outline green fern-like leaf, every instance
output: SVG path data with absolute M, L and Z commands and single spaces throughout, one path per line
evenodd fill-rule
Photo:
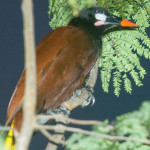
M 145 30 L 148 26 L 149 28 L 149 20 L 150 22 L 149 17 L 150 17 L 148 14 L 147 16 L 147 11 L 141 7 L 139 9 L 133 17 L 133 18 L 136 22 L 139 27 L 139 31 L 140 30 L 145 33 Z
M 124 87 L 127 93 L 131 94 L 132 92 L 132 86 L 131 82 L 129 78 L 128 79 L 126 74 L 123 76 L 124 80 Z
M 114 93 L 116 96 L 119 96 L 121 88 L 120 88 L 122 80 L 120 79 L 121 77 L 121 75 L 119 71 L 118 70 L 113 73 L 114 74 L 113 79 Z

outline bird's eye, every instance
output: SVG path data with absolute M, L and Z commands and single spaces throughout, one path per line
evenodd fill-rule
M 96 14 L 99 14 L 97 13 L 102 14 L 104 13 L 100 10 L 96 10 Z

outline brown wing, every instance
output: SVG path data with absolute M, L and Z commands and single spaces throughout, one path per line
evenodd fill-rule
M 80 87 L 89 71 L 95 62 L 98 54 L 93 52 L 92 48 L 92 44 L 87 35 L 84 31 L 72 26 L 68 26 L 66 27 L 62 27 L 55 30 L 42 40 L 37 47 L 36 53 L 37 55 L 37 93 L 38 91 L 37 100 L 37 113 L 42 109 L 54 108 L 60 106 L 61 103 L 67 100 L 78 87 Z M 24 92 L 25 74 L 24 71 L 18 83 L 13 95 L 9 104 L 7 115 L 7 120 L 9 120 L 19 105 L 23 100 Z M 19 113 L 15 117 L 17 121 L 22 120 L 21 116 Z
M 61 48 L 64 44 L 67 39 L 66 38 L 64 30 L 71 30 L 71 27 L 61 27 L 63 28 L 59 28 L 53 31 L 44 38 L 38 45 L 36 50 L 37 56 L 37 84 L 39 83 L 42 78 L 42 72 L 45 67 L 49 62 L 53 60 Z M 25 78 L 25 71 L 23 71 L 22 75 L 17 85 L 9 103 L 7 113 L 7 117 L 6 121 L 10 118 L 20 104 L 22 103 L 24 94 Z M 57 41 L 60 44 L 56 44 L 56 39 Z

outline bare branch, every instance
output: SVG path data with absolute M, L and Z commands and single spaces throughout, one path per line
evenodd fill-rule
M 126 141 L 139 142 L 145 144 L 150 145 L 150 140 L 144 139 L 133 138 L 129 137 L 117 136 L 113 136 L 105 134 L 98 133 L 85 130 L 78 128 L 71 127 L 67 127 L 63 125 L 59 125 L 59 130 L 61 130 L 59 131 L 64 130 L 68 132 L 79 133 L 84 134 L 90 136 L 99 137 L 97 138 L 102 138 L 112 141 Z M 55 130 L 55 129 L 57 125 L 52 126 L 51 124 L 51 126 L 47 125 L 40 125 L 42 126 L 37 126 L 38 129 L 45 128 L 43 129 L 50 130 Z
M 72 123 L 70 124 L 83 125 L 99 125 L 105 122 L 94 120 L 79 120 L 65 117 L 65 116 L 60 114 L 58 115 L 37 115 L 37 118 L 36 119 L 38 120 L 42 118 L 43 120 L 43 118 L 47 120 L 52 120 L 57 119 L 58 120 L 60 118 L 64 120 L 64 122 L 68 123 L 66 124 Z M 108 125 L 108 127 L 111 131 L 112 130 L 115 128 L 111 125 Z
M 25 57 L 25 92 L 23 108 L 23 119 L 21 132 L 17 138 L 17 150 L 27 150 L 33 133 L 34 127 L 35 117 L 36 97 L 36 63 L 35 48 L 34 29 L 33 7 L 33 5 L 32 0 L 22 0 L 22 9 L 24 28 L 24 37 Z
M 58 146 L 57 145 L 52 143 L 53 142 L 49 142 L 47 145 L 45 150 L 57 150 Z
M 94 86 L 95 86 L 98 74 L 98 68 L 99 62 L 99 58 L 98 58 L 95 64 L 91 70 L 90 73 L 89 78 L 86 84 L 86 85 L 91 87 L 94 88 Z
M 62 140 L 57 138 L 58 137 L 56 137 L 52 135 L 46 130 L 42 127 L 43 128 L 39 127 L 41 128 L 38 128 L 41 133 L 46 137 L 47 137 L 49 141 L 51 141 L 56 144 L 59 144 L 66 145 L 65 141 Z
M 75 124 L 78 125 L 100 125 L 105 122 L 93 120 L 80 120 L 68 118 L 69 123 Z M 108 125 L 109 129 L 113 130 L 114 128 L 112 125 Z
M 54 127 L 56 127 L 54 131 L 56 133 L 52 136 L 56 138 L 55 139 L 58 139 L 55 141 L 53 141 L 53 139 L 48 139 L 50 140 L 46 147 L 46 150 L 57 150 L 58 146 L 57 144 L 62 144 L 58 141 L 61 141 L 65 143 L 63 139 L 64 139 L 64 134 L 65 130 L 60 129 L 61 126 L 59 126 L 59 123 L 67 124 L 67 120 L 65 119 L 67 119 L 64 115 L 60 114 L 56 115 L 50 116 L 51 117 L 50 119 L 55 119 L 55 120 L 57 124 L 58 125 Z M 45 118 L 49 116 L 43 115 L 38 115 L 36 119 L 37 120 L 41 118 Z M 36 125 L 35 128 L 38 128 L 39 126 L 40 125 Z M 41 128 L 38 130 L 42 129 L 44 128 Z M 47 119 L 49 120 L 49 118 Z

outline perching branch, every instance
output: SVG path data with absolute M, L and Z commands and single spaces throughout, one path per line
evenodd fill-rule
M 67 124 L 82 125 L 101 125 L 103 122 L 95 120 L 80 120 L 64 117 L 66 116 L 59 114 L 61 115 L 37 115 L 36 120 L 44 119 L 49 120 L 59 120 L 60 118 L 66 122 Z M 112 125 L 108 125 L 108 127 L 110 130 L 114 130 L 114 127 Z
M 53 135 L 50 134 L 46 129 L 42 128 L 38 128 L 41 133 L 46 137 L 48 138 L 48 140 L 53 142 L 53 143 L 65 145 L 65 142 L 63 140 L 59 139 Z
M 65 125 L 66 125 L 68 124 L 67 119 L 67 117 L 66 117 L 61 114 L 57 115 L 52 116 L 56 123 L 57 124 L 55 129 L 54 131 L 53 138 L 49 139 L 49 141 L 47 145 L 45 150 L 57 150 L 58 146 L 58 144 L 60 144 L 65 145 L 64 136 L 65 130 L 60 130 L 59 126 L 61 123 Z M 35 128 L 37 127 L 36 125 Z M 50 135 L 49 138 L 51 137 Z M 58 140 L 53 140 L 56 139 Z M 40 116 L 42 116 L 41 114 Z
M 33 5 L 32 0 L 22 0 L 22 12 L 23 16 L 24 32 L 23 32 L 24 37 L 25 65 L 25 93 L 23 105 L 23 119 L 21 131 L 17 138 L 17 150 L 27 150 L 31 139 L 33 134 L 34 125 L 35 119 L 36 97 L 36 63 L 35 48 L 34 29 L 33 7 Z

